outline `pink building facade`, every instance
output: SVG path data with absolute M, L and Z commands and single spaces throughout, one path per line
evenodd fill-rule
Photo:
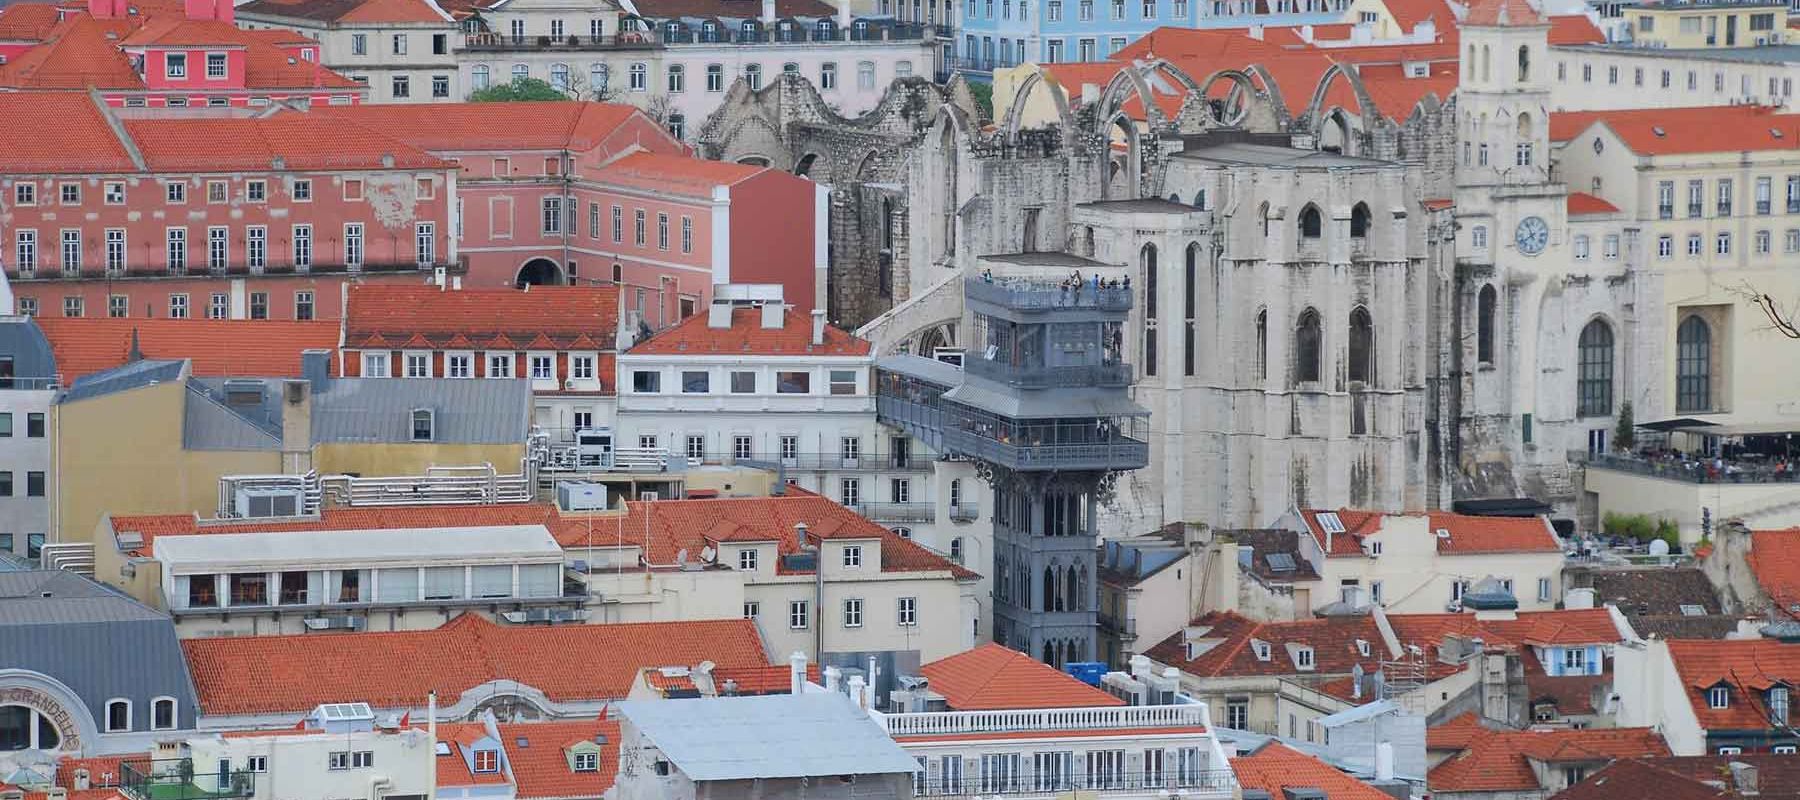
M 459 177 L 453 165 L 388 138 L 295 111 L 266 118 L 120 118 L 84 94 L 58 93 L 0 93 L 0 117 L 46 114 L 59 121 L 54 133 L 19 130 L 0 143 L 0 256 L 22 312 L 38 315 L 255 319 L 331 319 L 341 315 L 340 285 L 345 279 L 421 283 L 441 268 L 460 270 L 451 224 Z

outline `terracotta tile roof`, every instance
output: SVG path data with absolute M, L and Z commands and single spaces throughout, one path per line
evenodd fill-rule
M 1579 783 L 1551 796 L 1551 800 L 1636 800 L 1655 797 L 1659 800 L 1721 800 L 1734 797 L 1734 793 L 1698 780 L 1654 765 L 1668 759 L 1618 759 Z
M 1666 646 L 1700 727 L 1707 730 L 1765 730 L 1770 727 L 1765 706 L 1765 691 L 1778 684 L 1800 685 L 1800 644 L 1786 643 L 1771 639 L 1746 639 L 1742 640 L 1669 640 Z M 1707 697 L 1708 689 L 1723 685 L 1730 689 L 1728 704 L 1724 709 L 1711 708 Z
M 535 344 L 547 344 L 546 350 L 571 350 L 583 345 L 595 350 L 610 350 L 614 348 L 619 316 L 619 289 L 615 286 L 538 286 L 526 291 L 511 288 L 443 290 L 433 286 L 355 284 L 349 290 L 344 324 L 346 348 L 499 349 L 514 350 L 539 349 Z
M 391 104 L 315 107 L 309 113 L 326 115 L 395 135 L 420 148 L 437 153 L 534 150 L 551 151 L 567 149 L 582 153 L 595 147 L 639 111 L 630 105 L 561 101 L 504 103 Z
M 1361 557 L 1365 555 L 1361 539 L 1380 530 L 1384 515 L 1379 512 L 1364 511 L 1349 509 L 1340 509 L 1334 512 L 1322 510 L 1303 510 L 1301 514 L 1310 533 L 1327 557 L 1346 556 Z M 1321 513 L 1335 513 L 1343 529 L 1342 533 L 1328 532 L 1326 526 L 1318 518 Z
M 791 667 L 784 665 L 763 667 L 742 667 L 714 668 L 715 687 L 723 687 L 726 681 L 732 681 L 739 695 L 788 694 L 791 689 Z M 809 663 L 807 670 L 808 680 L 816 684 L 822 683 L 820 669 L 818 663 Z
M 334 124 L 331 119 L 302 112 L 290 112 L 264 118 L 143 118 L 122 121 L 153 172 L 272 170 L 278 162 L 287 170 L 444 169 L 450 164 L 394 138 L 359 127 Z
M 338 332 L 335 321 L 224 320 L 151 318 L 70 318 L 47 316 L 35 320 L 51 344 L 57 367 L 66 384 L 79 377 L 127 363 L 134 332 L 142 357 L 154 359 L 190 359 L 192 374 L 199 377 L 239 377 L 294 378 L 301 377 L 301 353 L 308 349 L 333 349 L 334 375 Z
M 1443 0 L 1383 0 L 1383 4 L 1404 33 L 1410 33 L 1419 22 L 1430 19 L 1440 33 L 1454 33 L 1457 25 L 1455 17 L 1451 10 Z
M 1759 585 L 1774 604 L 1792 613 L 1791 607 L 1800 603 L 1800 527 L 1781 530 L 1751 531 L 1751 550 L 1746 559 Z
M 1678 154 L 1790 150 L 1800 148 L 1800 115 L 1779 113 L 1770 107 L 1748 105 L 1733 106 L 1561 113 L 1551 114 L 1552 140 L 1565 141 L 1579 135 L 1595 122 L 1603 123 L 1620 138 L 1631 151 L 1639 155 L 1674 155 Z
M 655 664 L 712 662 L 735 665 L 764 665 L 768 662 L 753 620 L 736 620 L 572 625 L 549 627 L 504 627 L 467 612 L 432 630 L 199 639 L 182 642 L 204 712 L 211 715 L 298 713 L 325 703 L 354 698 L 380 709 L 419 707 L 434 689 L 443 705 L 457 703 L 465 691 L 492 680 L 519 681 L 541 690 L 553 701 L 591 701 L 625 697 L 641 667 Z
M 1462 22 L 1466 26 L 1522 27 L 1546 24 L 1546 18 L 1526 0 L 1476 0 L 1470 7 Z
M 1533 650 L 1527 647 L 1521 653 L 1528 704 L 1551 704 L 1561 716 L 1594 714 L 1603 706 L 1605 695 L 1612 687 L 1612 677 L 1607 675 L 1577 675 L 1549 676 Z
M 1605 43 L 1605 35 L 1585 14 L 1555 15 L 1550 18 L 1551 29 L 1548 33 L 1548 45 L 1573 45 Z
M 730 328 L 711 328 L 706 313 L 697 314 L 631 348 L 628 355 L 694 355 L 728 353 L 748 356 L 763 355 L 868 355 L 872 349 L 870 342 L 830 325 L 825 328 L 824 345 L 812 344 L 812 320 L 791 306 L 784 310 L 782 327 L 778 329 L 762 328 L 760 309 L 741 308 L 733 309 Z
M 86 94 L 68 92 L 0 92 L 0 119 L 16 120 L 55 119 L 55 125 L 11 125 L 0 128 L 0 173 L 15 175 L 42 173 L 65 174 L 122 173 L 135 171 L 135 165 L 113 132 L 101 111 Z
M 1331 800 L 1391 800 L 1390 796 L 1317 759 L 1274 741 L 1271 741 L 1251 755 L 1231 758 L 1230 765 L 1242 789 L 1260 789 L 1277 798 L 1285 797 L 1284 789 L 1312 788 L 1319 789 Z
M 441 789 L 445 788 L 509 784 L 506 775 L 501 771 L 476 773 L 471 769 L 469 760 L 464 755 L 472 744 L 488 734 L 484 723 L 475 722 L 440 723 L 437 730 L 438 741 L 446 745 L 446 751 L 437 755 L 437 786 Z
M 119 41 L 119 46 L 126 48 L 173 48 L 204 47 L 230 49 L 243 47 L 244 38 L 241 30 L 231 23 L 211 19 L 197 20 L 178 15 L 157 15 L 147 20 L 135 31 Z
M 144 84 L 125 53 L 117 46 L 117 39 L 129 33 L 137 23 L 129 20 L 96 20 L 83 13 L 69 15 L 48 33 L 43 43 L 15 57 L 0 67 L 0 86 L 22 89 L 144 89 Z
M 1490 792 L 1533 791 L 1542 790 L 1531 761 L 1552 763 L 1588 763 L 1623 758 L 1668 755 L 1669 751 L 1660 734 L 1649 728 L 1610 728 L 1610 729 L 1506 731 L 1485 730 L 1476 733 L 1463 751 L 1431 769 L 1426 778 L 1431 792 Z
M 1395 634 L 1402 644 L 1437 644 L 1450 635 L 1482 639 L 1486 644 L 1512 647 L 1596 644 L 1615 644 L 1623 639 L 1606 608 L 1594 609 L 1572 609 L 1519 613 L 1511 620 L 1479 619 L 1475 613 L 1389 614 L 1388 619 Z
M 1414 109 L 1428 96 L 1435 97 L 1440 104 L 1449 100 L 1455 93 L 1458 82 L 1458 65 L 1454 62 L 1431 62 L 1426 65 L 1427 75 L 1423 77 L 1409 75 L 1404 64 L 1370 64 L 1359 67 L 1358 72 L 1371 99 L 1382 113 L 1397 121 L 1403 121 L 1412 116 Z
M 619 764 L 618 750 L 621 742 L 619 723 L 614 719 L 501 724 L 497 726 L 513 776 L 518 800 L 548 800 L 552 798 L 599 798 L 613 786 Z M 597 737 L 604 737 L 596 772 L 576 772 L 571 769 L 566 748 L 578 741 L 593 741 Z
M 997 644 L 987 643 L 970 650 L 923 665 L 920 669 L 929 682 L 931 690 L 943 696 L 952 711 L 1059 708 L 1126 705 L 1125 701 L 1019 652 Z
M 1677 776 L 1712 786 L 1722 786 L 1728 790 L 1726 794 L 1718 796 L 1742 800 L 1795 800 L 1800 797 L 1800 760 L 1785 754 L 1746 753 L 1733 755 L 1677 756 L 1634 760 L 1659 770 L 1663 775 Z M 1626 797 L 1633 798 L 1655 797 L 1659 800 L 1688 800 L 1689 794 L 1665 793 L 1663 786 L 1673 787 L 1673 780 L 1665 784 L 1658 784 L 1655 792 L 1647 794 L 1582 794 L 1568 800 L 1613 800 Z M 1755 767 L 1758 774 L 1758 793 L 1736 792 L 1736 785 L 1730 776 L 1730 764 L 1735 762 Z M 1614 764 L 1628 763 L 1623 760 Z
M 138 553 L 151 555 L 158 536 L 244 533 L 358 530 L 540 524 L 555 525 L 558 520 L 557 508 L 548 504 L 506 504 L 501 505 L 445 506 L 407 506 L 327 509 L 316 519 L 281 521 L 207 521 L 204 525 L 194 514 L 142 515 L 120 515 L 110 517 L 114 533 L 134 532 L 141 535 L 144 544 Z
M 246 50 L 246 88 L 272 91 L 291 90 L 325 89 L 340 92 L 367 94 L 366 86 L 319 64 L 293 58 L 264 31 L 245 38 Z
M 1289 622 L 1259 623 L 1233 612 L 1213 611 L 1195 620 L 1190 627 L 1211 628 L 1196 639 L 1222 641 L 1191 659 L 1187 657 L 1183 631 L 1152 647 L 1146 654 L 1156 662 L 1174 667 L 1197 677 L 1312 674 L 1325 675 L 1348 674 L 1359 663 L 1369 674 L 1379 669 L 1379 662 L 1388 656 L 1380 632 L 1371 616 L 1330 617 Z M 1287 645 L 1313 647 L 1315 668 L 1303 671 L 1296 667 Z M 1258 658 L 1252 640 L 1269 643 L 1270 657 L 1265 661 Z M 1357 640 L 1369 643 L 1369 656 L 1362 656 Z
M 1426 746 L 1428 750 L 1464 750 L 1474 738 L 1487 730 L 1476 713 L 1470 710 L 1448 721 L 1428 729 L 1426 737 Z
M 1431 530 L 1449 530 L 1449 539 L 1438 538 L 1437 543 L 1438 553 L 1451 555 L 1522 552 L 1561 552 L 1561 547 L 1546 517 L 1498 517 L 1463 515 L 1445 512 L 1431 512 L 1429 516 Z
M 1653 569 L 1593 570 L 1579 582 L 1594 590 L 1597 602 L 1616 605 L 1634 624 L 1643 616 L 1681 615 L 1683 606 L 1699 606 L 1708 616 L 1721 614 L 1722 607 L 1709 579 L 1699 568 L 1651 568 Z
M 657 191 L 710 201 L 715 186 L 729 186 L 768 171 L 772 168 L 708 160 L 695 156 L 659 154 L 646 151 L 638 151 L 607 163 L 594 180 L 603 185 Z
M 1611 203 L 1601 198 L 1591 194 L 1580 192 L 1570 192 L 1566 203 L 1569 216 L 1618 213 L 1620 209 Z
M 1433 211 L 1440 211 L 1452 208 L 1455 206 L 1454 200 L 1445 198 L 1438 198 L 1436 199 L 1428 199 L 1421 201 L 1421 205 L 1428 210 Z
M 716 18 L 754 18 L 760 14 L 760 6 L 753 10 L 728 0 L 643 0 L 635 4 L 639 15 L 653 19 L 663 19 L 679 17 Z M 836 13 L 835 7 L 821 0 L 776 0 L 776 17 L 830 17 Z
M 451 16 L 438 10 L 427 0 L 254 0 L 237 6 L 236 13 L 263 16 L 277 16 L 319 22 L 332 22 L 352 24 L 408 23 L 437 23 L 452 21 Z
M 0 41 L 42 41 L 62 18 L 58 5 L 50 3 L 28 2 L 18 3 L 0 8 Z

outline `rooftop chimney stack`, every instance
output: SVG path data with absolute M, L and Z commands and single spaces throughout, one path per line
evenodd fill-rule
M 859 708 L 867 710 L 865 695 L 865 681 L 861 675 L 852 675 L 847 682 L 848 693 Z
M 825 309 L 815 309 L 811 312 L 812 328 L 812 344 L 817 345 L 823 345 L 825 340 L 826 314 Z
M 802 651 L 795 651 L 790 657 L 790 692 L 794 695 L 799 695 L 803 693 L 806 681 L 807 667 L 807 656 Z
M 733 306 L 728 302 L 720 302 L 716 301 L 708 306 L 708 327 L 712 329 L 728 329 L 731 325 Z

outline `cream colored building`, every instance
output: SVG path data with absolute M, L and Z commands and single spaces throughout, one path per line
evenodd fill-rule
M 180 759 L 191 759 L 192 785 L 200 790 L 255 800 L 300 796 L 353 797 L 370 793 L 372 784 L 383 786 L 385 796 L 445 796 L 435 792 L 434 748 L 429 732 L 423 728 L 379 727 L 367 703 L 345 702 L 318 706 L 303 723 L 306 729 L 231 736 L 216 734 L 187 739 L 176 746 Z M 178 759 L 172 758 L 166 764 L 149 760 L 150 766 L 167 771 L 166 779 L 134 787 L 148 797 L 156 782 L 179 785 Z
M 1626 12 L 1628 32 L 1633 43 L 1641 47 L 1675 49 L 1698 48 L 1730 48 L 1779 43 L 1787 34 L 1788 7 L 1784 4 L 1735 2 L 1697 2 L 1677 4 L 1645 4 L 1631 6 Z
M 1561 603 L 1564 554 L 1546 517 L 1474 517 L 1444 512 L 1386 514 L 1357 511 L 1289 510 L 1273 526 L 1298 532 L 1301 555 L 1320 577 L 1310 600 L 1316 608 L 1339 602 L 1355 607 L 1369 602 L 1392 614 L 1432 613 L 1457 608 L 1463 593 L 1478 581 L 1492 576 L 1514 595 L 1521 611 L 1553 610 Z
M 1800 75 L 1800 46 L 1785 44 L 1750 48 L 1672 50 L 1616 44 L 1552 46 L 1548 53 L 1554 67 L 1549 86 L 1551 109 L 1567 111 L 1667 108 L 1761 104 L 1790 109 L 1794 106 L 1794 82 Z
M 433 0 L 365 0 L 361 2 L 304 5 L 278 0 L 254 0 L 236 7 L 238 23 L 246 29 L 281 28 L 296 30 L 320 43 L 321 64 L 371 88 L 367 102 L 390 103 L 454 102 L 463 100 L 467 90 L 460 86 L 453 49 L 458 35 L 453 17 Z

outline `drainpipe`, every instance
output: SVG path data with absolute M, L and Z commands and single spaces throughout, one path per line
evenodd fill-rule
M 573 276 L 568 274 L 570 261 L 570 245 L 571 228 L 580 224 L 581 219 L 573 205 L 572 189 L 574 164 L 570 151 L 566 148 L 560 151 L 563 190 L 561 230 L 562 255 L 560 269 L 564 272 L 566 285 L 574 285 Z
M 807 535 L 808 526 L 803 522 L 797 522 L 794 526 L 797 543 L 803 551 L 809 551 L 815 554 L 815 592 L 813 618 L 809 621 L 813 624 L 815 641 L 814 660 L 823 664 L 823 637 L 824 621 L 823 617 L 824 571 L 823 552 L 819 542 L 808 542 Z

